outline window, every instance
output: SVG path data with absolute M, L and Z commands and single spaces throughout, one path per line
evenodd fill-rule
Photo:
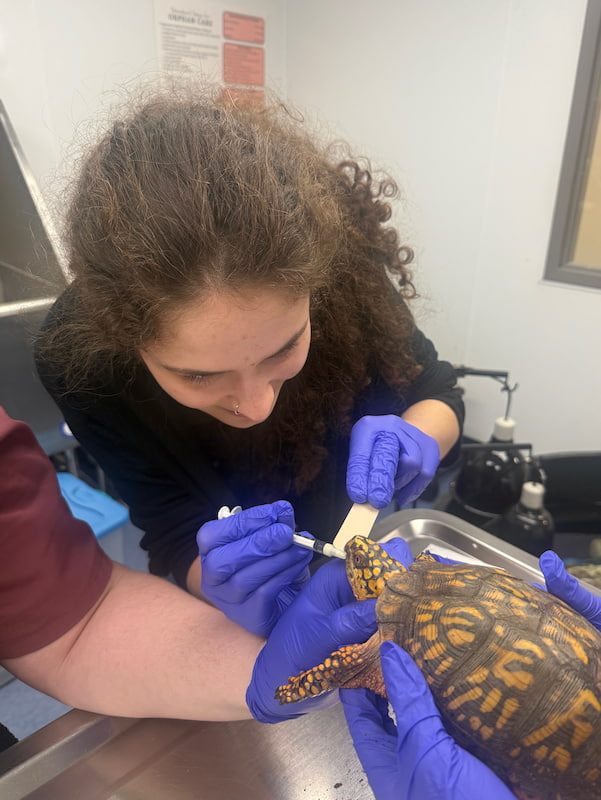
M 601 50 L 601 4 L 596 0 L 589 0 L 586 14 L 582 44 L 568 128 L 545 272 L 545 279 L 601 289 Z

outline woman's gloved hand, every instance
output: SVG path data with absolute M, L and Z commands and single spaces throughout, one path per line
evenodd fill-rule
M 601 597 L 594 595 L 583 587 L 575 577 L 567 572 L 562 561 L 554 551 L 546 551 L 540 556 L 539 564 L 545 578 L 547 589 L 570 606 L 588 620 L 597 630 L 601 631 Z
M 296 704 L 281 705 L 274 698 L 276 688 L 288 682 L 289 677 L 318 664 L 330 653 L 342 646 L 366 641 L 376 630 L 375 599 L 356 602 L 346 575 L 345 565 L 341 560 L 334 559 L 320 567 L 293 603 L 284 613 L 270 635 L 255 664 L 252 679 L 246 694 L 248 707 L 255 718 L 262 722 L 276 722 L 302 715 L 311 711 L 329 707 L 338 701 L 338 691 L 331 692 Z M 396 537 L 383 544 L 387 552 L 398 561 L 407 566 L 414 560 L 406 540 Z
M 367 690 L 341 690 L 340 694 L 353 742 L 377 800 L 471 800 L 482 797 L 492 800 L 515 800 L 515 796 L 489 768 L 458 745 L 445 729 L 425 679 L 409 655 L 394 643 L 386 641 L 381 648 L 382 669 L 390 701 L 395 713 L 398 727 L 389 719 L 387 701 Z
M 222 519 L 205 523 L 198 532 L 197 540 L 202 566 L 201 589 L 204 596 L 231 619 L 256 635 L 267 636 L 309 577 L 308 565 L 313 553 L 294 544 L 292 538 L 295 528 L 294 513 L 291 505 L 284 500 L 270 504 L 250 508 Z
M 359 503 L 370 502 L 375 508 L 385 508 L 395 495 L 400 507 L 413 502 L 432 480 L 440 463 L 440 452 L 438 444 L 434 439 L 396 415 L 364 416 L 355 423 L 351 433 L 349 459 L 347 469 L 347 491 L 351 501 Z
M 281 705 L 273 698 L 277 687 L 288 682 L 290 676 L 321 663 L 326 656 L 343 645 L 366 641 L 376 630 L 375 599 L 356 602 L 346 576 L 344 562 L 334 559 L 318 569 L 277 623 L 256 661 L 246 696 L 247 704 L 254 718 L 262 722 L 273 723 L 305 714 L 311 711 L 329 707 L 338 702 L 338 691 L 332 692 L 297 703 Z

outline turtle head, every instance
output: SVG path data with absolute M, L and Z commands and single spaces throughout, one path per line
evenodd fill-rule
M 393 573 L 406 570 L 405 566 L 393 558 L 377 543 L 362 536 L 355 536 L 345 545 L 347 577 L 357 599 L 362 600 L 373 597 L 377 597 L 382 591 L 388 579 Z

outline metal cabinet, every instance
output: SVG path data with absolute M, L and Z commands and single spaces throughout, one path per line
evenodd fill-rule
M 46 452 L 53 453 L 72 445 L 62 434 L 62 421 L 60 413 L 38 380 L 33 362 L 32 351 L 33 339 L 51 304 L 67 283 L 67 273 L 61 257 L 52 220 L 14 132 L 6 110 L 0 101 L 0 403 L 11 417 L 23 420 L 31 426 Z

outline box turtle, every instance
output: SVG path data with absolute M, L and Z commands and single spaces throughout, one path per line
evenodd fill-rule
M 386 697 L 379 661 L 379 644 L 386 639 L 393 640 L 411 654 L 428 682 L 447 729 L 461 745 L 488 765 L 521 800 L 601 800 L 601 633 L 565 603 L 505 571 L 491 567 L 440 563 L 428 556 L 417 558 L 408 569 L 390 557 L 381 546 L 362 537 L 354 537 L 346 546 L 346 571 L 357 600 L 378 596 L 376 611 L 379 631 L 365 644 L 349 645 L 331 654 L 323 663 L 292 678 L 275 693 L 281 703 L 293 702 L 336 688 L 367 687 Z

